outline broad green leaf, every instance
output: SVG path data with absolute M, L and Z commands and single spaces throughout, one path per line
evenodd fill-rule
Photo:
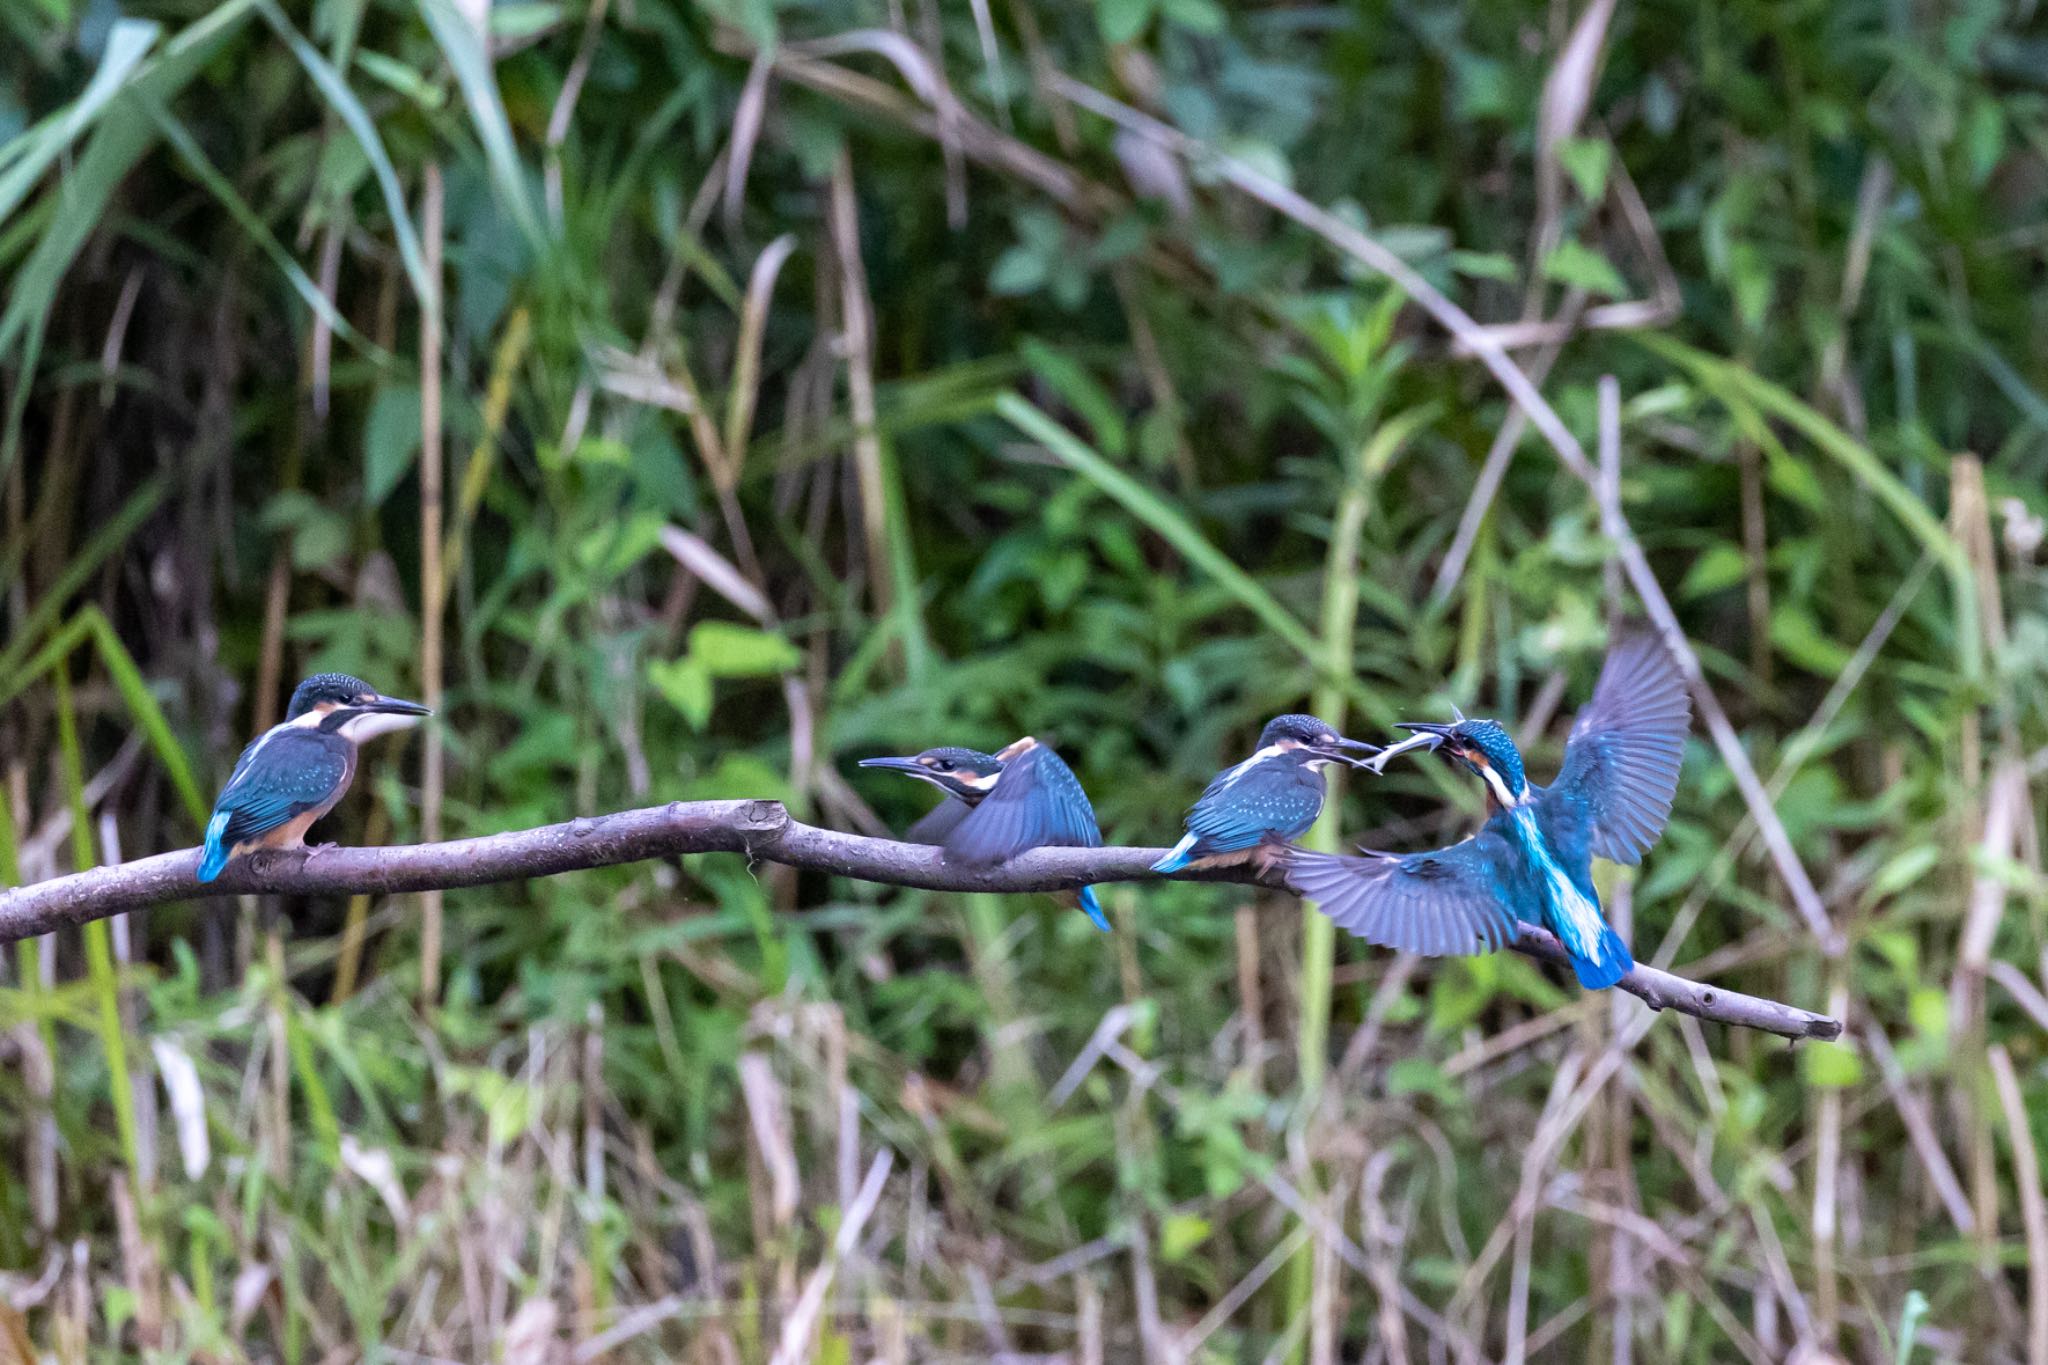
M 1104 41 L 1112 45 L 1132 42 L 1146 29 L 1156 9 L 1156 0 L 1096 0 L 1098 26 Z
M 709 720 L 712 704 L 712 680 L 701 664 L 690 658 L 651 661 L 648 666 L 648 680 L 664 698 L 680 712 L 693 729 L 701 730 Z
M 1680 585 L 1679 596 L 1688 600 L 1718 592 L 1743 582 L 1747 575 L 1748 560 L 1741 549 L 1723 541 L 1710 546 L 1696 559 Z
M 1613 298 L 1622 297 L 1626 292 L 1626 285 L 1619 273 L 1604 255 L 1574 239 L 1567 239 L 1559 244 L 1542 263 L 1542 276 L 1559 283 L 1582 288 L 1591 293 Z
M 373 399 L 363 428 L 364 502 L 372 508 L 380 506 L 412 469 L 421 446 L 422 437 L 419 389 L 413 384 L 380 387 Z
M 1840 1042 L 1810 1042 L 1800 1052 L 1801 1074 L 1808 1085 L 1824 1089 L 1841 1089 L 1857 1085 L 1862 1080 L 1863 1068 L 1859 1054 L 1852 1047 Z
M 802 653 L 795 645 L 780 635 L 723 621 L 704 621 L 693 627 L 689 637 L 689 658 L 711 677 L 746 677 L 773 676 L 797 667 L 802 663 Z

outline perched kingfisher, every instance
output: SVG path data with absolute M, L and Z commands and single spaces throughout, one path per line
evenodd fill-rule
M 1311 715 L 1293 714 L 1273 718 L 1262 731 L 1254 754 L 1216 776 L 1186 814 L 1184 837 L 1150 870 L 1166 875 L 1194 866 L 1217 866 L 1256 860 L 1263 866 L 1271 862 L 1279 848 L 1309 830 L 1319 815 L 1326 797 L 1325 769 L 1332 763 L 1359 764 L 1346 751 L 1379 753 L 1377 746 L 1343 737 L 1333 726 Z
M 198 880 L 215 881 L 233 856 L 258 848 L 301 847 L 309 827 L 330 811 L 346 792 L 355 772 L 358 746 L 371 737 L 413 727 L 432 712 L 415 702 L 382 696 L 362 680 L 346 674 L 326 673 L 307 678 L 294 691 L 285 720 L 258 737 L 244 751 L 216 802 L 207 827 Z
M 1593 856 L 1634 865 L 1662 833 L 1675 796 L 1691 709 L 1685 683 L 1669 652 L 1653 637 L 1640 634 L 1624 638 L 1609 652 L 1590 703 L 1571 729 L 1559 778 L 1547 788 L 1528 783 L 1520 755 L 1505 729 L 1493 720 L 1458 719 L 1453 725 L 1406 723 L 1415 736 L 1380 752 L 1368 765 L 1377 770 L 1397 754 L 1419 747 L 1441 748 L 1485 782 L 1490 816 L 1473 837 L 1445 849 L 1407 856 L 1366 851 L 1365 857 L 1289 852 L 1289 883 L 1341 926 L 1378 945 L 1428 955 L 1470 954 L 1499 948 L 1515 936 L 1518 918 L 1537 919 L 1555 934 L 1569 955 L 1580 983 L 1589 990 L 1613 986 L 1634 966 L 1629 948 L 1606 923 L 1590 873 Z
M 948 860 L 970 865 L 994 865 L 1035 847 L 1100 847 L 1102 839 L 1093 809 L 1074 772 L 1050 749 L 1027 735 L 993 754 L 957 747 L 936 747 L 913 756 L 862 759 L 859 766 L 902 772 L 938 787 L 948 798 L 909 829 L 909 841 L 940 846 Z M 1079 906 L 1102 931 L 1110 929 L 1092 887 L 1082 887 L 1077 896 Z

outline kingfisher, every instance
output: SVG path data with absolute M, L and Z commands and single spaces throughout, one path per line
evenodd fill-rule
M 305 679 L 294 691 L 284 721 L 259 736 L 244 750 L 214 806 L 207 828 L 197 879 L 204 883 L 217 879 L 232 857 L 256 848 L 301 848 L 308 829 L 334 807 L 346 792 L 356 769 L 358 745 L 376 736 L 410 728 L 432 713 L 417 702 L 384 696 L 360 679 L 343 673 L 322 673 Z
M 1660 836 L 1675 797 L 1691 710 L 1685 681 L 1669 651 L 1651 635 L 1628 634 L 1609 651 L 1589 704 L 1571 729 L 1558 778 L 1547 788 L 1529 783 L 1518 748 L 1498 721 L 1460 718 L 1450 724 L 1404 723 L 1414 736 L 1382 751 L 1367 764 L 1377 771 L 1402 751 L 1439 748 L 1484 781 L 1489 816 L 1474 837 L 1447 848 L 1407 856 L 1365 850 L 1364 857 L 1288 851 L 1288 882 L 1341 926 L 1375 944 L 1429 956 L 1470 954 L 1497 949 L 1515 938 L 1518 918 L 1537 919 L 1558 937 L 1585 989 L 1611 988 L 1635 965 L 1628 947 L 1606 922 L 1591 875 L 1593 856 L 1635 865 Z
M 1359 764 L 1347 751 L 1377 754 L 1379 747 L 1342 736 L 1336 728 L 1312 715 L 1288 714 L 1269 721 L 1260 734 L 1257 747 L 1249 757 L 1215 776 L 1186 815 L 1184 837 L 1150 869 L 1164 875 L 1196 866 L 1219 866 L 1254 861 L 1268 867 L 1280 848 L 1308 830 L 1318 818 L 1326 797 L 1325 769 L 1332 763 Z
M 911 756 L 862 759 L 859 766 L 900 772 L 929 783 L 946 793 L 946 800 L 909 828 L 908 841 L 940 846 L 947 860 L 973 866 L 992 866 L 1037 846 L 1100 848 L 1102 839 L 1093 808 L 1073 770 L 1049 748 L 1028 735 L 992 754 L 962 747 L 936 747 Z M 1079 906 L 1100 930 L 1110 927 L 1092 887 L 1082 887 L 1077 894 Z

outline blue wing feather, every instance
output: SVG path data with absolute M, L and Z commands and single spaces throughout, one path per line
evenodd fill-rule
M 1517 877 L 1505 840 L 1489 826 L 1465 842 L 1432 852 L 1402 856 L 1371 854 L 1362 857 L 1290 851 L 1286 867 L 1289 884 L 1341 927 L 1374 944 L 1426 956 L 1471 955 L 1500 949 L 1516 935 L 1516 916 L 1508 906 Z
M 971 864 L 995 864 L 1037 846 L 1100 847 L 1102 839 L 1092 807 L 1074 772 L 1045 745 L 1035 745 L 1005 765 L 991 792 L 944 837 L 943 846 L 948 858 Z
M 973 808 L 957 797 L 948 795 L 941 803 L 910 826 L 905 832 L 905 842 L 934 846 L 943 845 L 950 834 Z
M 1577 719 L 1567 743 L 1564 765 L 1556 781 L 1539 795 L 1543 822 L 1563 852 L 1584 852 L 1631 865 L 1660 837 L 1676 794 L 1690 716 L 1690 701 L 1683 675 L 1667 649 L 1653 636 L 1641 634 L 1622 639 L 1609 652 L 1590 703 Z
M 347 740 L 309 728 L 280 726 L 246 749 L 214 807 L 215 822 L 226 815 L 219 842 L 224 849 L 262 836 L 336 797 L 351 775 L 351 750 Z
M 1211 783 L 1187 814 L 1185 828 L 1197 840 L 1187 856 L 1200 858 L 1247 850 L 1271 837 L 1286 841 L 1297 837 L 1313 825 L 1323 803 L 1325 790 L 1322 776 L 1305 768 L 1291 757 L 1279 756 L 1260 761 L 1244 771 L 1228 770 Z

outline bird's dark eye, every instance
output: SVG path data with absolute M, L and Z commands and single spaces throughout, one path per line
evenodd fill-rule
M 936 770 L 943 772 L 951 772 L 954 766 L 949 760 L 940 759 L 934 761 L 933 765 Z

